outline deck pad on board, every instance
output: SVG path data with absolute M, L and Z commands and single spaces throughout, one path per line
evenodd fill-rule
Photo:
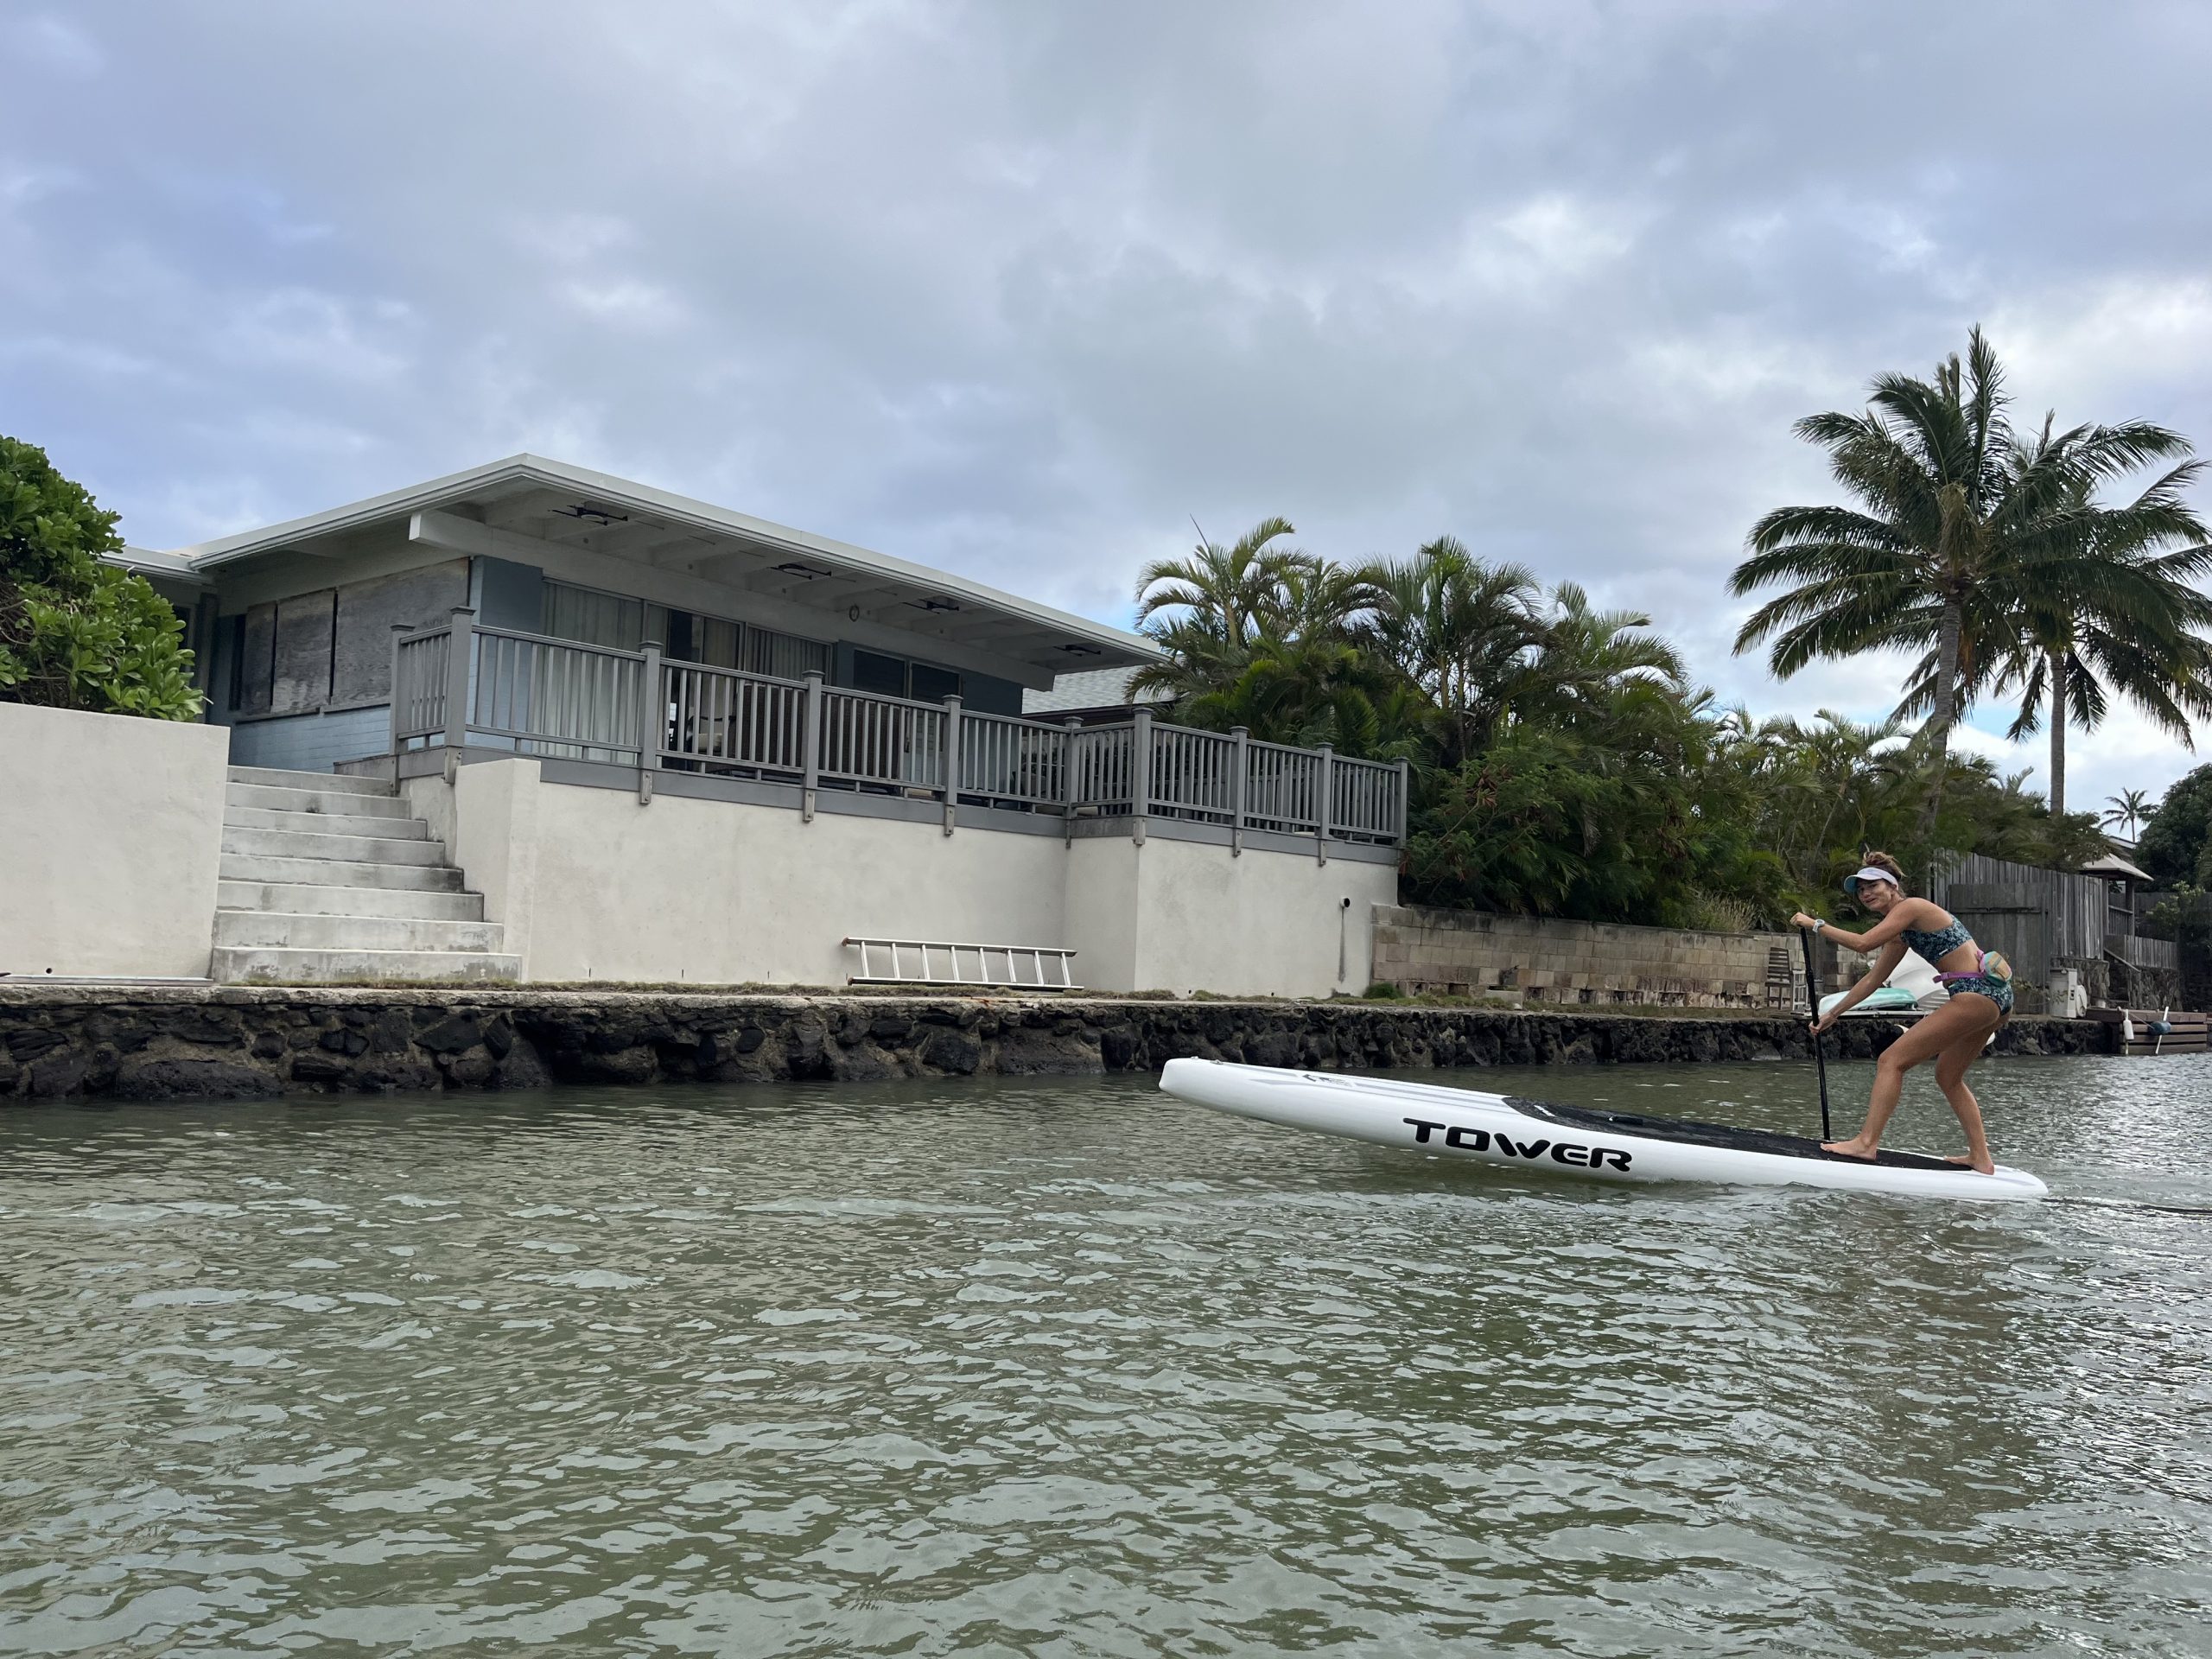
M 1501 1097 L 1516 1111 L 1531 1117 L 1655 1140 L 1847 1164 L 1872 1164 L 1890 1168 L 1956 1172 L 1964 1167 L 1942 1158 L 1917 1154 L 1883 1150 L 1872 1160 L 1826 1151 L 1817 1140 L 1757 1129 L 1579 1108 L 1510 1096 Z

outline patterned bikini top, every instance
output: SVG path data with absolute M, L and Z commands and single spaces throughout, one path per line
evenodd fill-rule
M 1931 965 L 1940 965 L 1942 959 L 1962 945 L 1971 943 L 1971 934 L 1966 925 L 1954 918 L 1948 925 L 1933 931 L 1906 928 L 1900 936 L 1909 948 L 1923 957 Z

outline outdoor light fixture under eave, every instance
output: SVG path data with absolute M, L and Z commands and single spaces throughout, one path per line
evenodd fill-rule
M 1066 643 L 1058 647 L 1063 652 L 1074 656 L 1098 656 L 1102 654 L 1098 647 L 1081 643 Z
M 792 560 L 779 564 L 774 568 L 780 573 L 798 576 L 809 581 L 829 577 L 836 574 L 829 569 L 810 565 L 801 561 Z
M 931 613 L 951 613 L 959 611 L 961 607 L 957 601 L 940 597 L 925 597 L 922 599 L 906 601 L 907 607 Z
M 571 505 L 552 509 L 556 514 L 610 527 L 614 522 L 627 522 L 627 516 L 587 503 L 577 503 Z

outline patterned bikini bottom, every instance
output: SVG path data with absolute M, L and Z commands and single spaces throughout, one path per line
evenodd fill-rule
M 1983 952 L 1978 969 L 1967 972 L 1936 975 L 1938 981 L 1945 984 L 1953 995 L 1969 992 L 1986 997 L 1997 1006 L 2002 1016 L 2009 1016 L 2014 1007 L 2013 974 L 2008 961 L 1999 952 Z

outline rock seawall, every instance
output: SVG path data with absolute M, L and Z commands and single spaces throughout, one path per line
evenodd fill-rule
M 1249 1002 L 910 995 L 686 995 L 575 991 L 228 988 L 145 989 L 0 985 L 0 1103 L 69 1097 L 176 1100 L 385 1090 L 535 1087 L 552 1083 L 630 1084 L 702 1079 L 726 1082 L 1145 1071 L 1182 1055 L 1321 1070 L 1570 1064 L 1745 1061 L 1808 1056 L 1803 1024 L 1783 1017 L 1665 1018 L 1354 1003 Z M 1999 1036 L 2002 1054 L 2105 1052 L 2108 1032 L 2093 1022 L 2023 1018 Z M 1830 1052 L 1866 1058 L 1895 1039 L 1897 1025 L 1847 1021 Z

